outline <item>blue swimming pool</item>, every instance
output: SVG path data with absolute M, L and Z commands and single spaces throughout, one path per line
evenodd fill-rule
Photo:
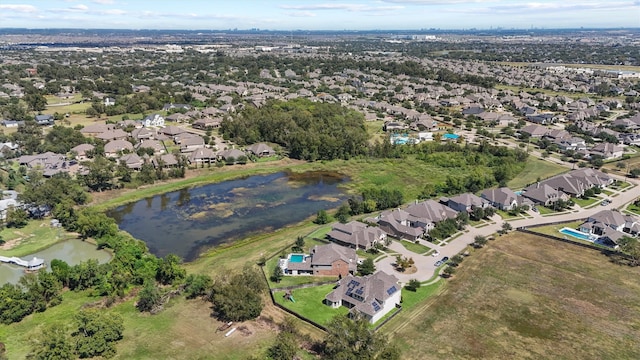
M 289 262 L 296 263 L 300 263 L 304 261 L 304 255 L 300 254 L 291 254 L 289 257 Z
M 456 134 L 453 134 L 447 133 L 443 135 L 443 136 L 444 139 L 448 139 L 457 140 L 460 136 Z
M 583 240 L 589 241 L 593 241 L 593 239 L 591 235 L 582 232 L 569 228 L 564 228 L 560 230 L 560 233 L 574 237 Z

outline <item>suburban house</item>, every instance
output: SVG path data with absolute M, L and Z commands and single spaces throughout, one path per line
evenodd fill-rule
M 166 111 L 174 109 L 184 110 L 187 111 L 192 109 L 192 106 L 188 104 L 180 104 L 168 103 L 163 105 L 163 110 Z
M 623 154 L 624 149 L 622 145 L 614 144 L 606 142 L 602 143 L 596 145 L 590 149 L 590 154 L 600 156 L 606 160 L 621 158 Z
M 229 161 L 233 160 L 234 163 L 237 162 L 238 158 L 243 157 L 241 156 L 246 156 L 245 153 L 240 150 L 236 149 L 229 149 L 218 152 L 218 158 L 225 161 Z
M 574 197 L 579 197 L 584 195 L 584 191 L 596 187 L 601 188 L 613 183 L 614 179 L 601 171 L 589 168 L 574 170 L 568 173 L 555 176 L 541 182 L 567 194 Z
M 111 130 L 115 129 L 115 125 L 114 124 L 110 124 L 94 123 L 96 124 L 91 124 L 86 126 L 79 131 L 84 135 L 91 136 L 95 136 L 101 133 Z
M 582 232 L 597 236 L 615 245 L 618 245 L 618 240 L 624 236 L 637 236 L 640 232 L 640 219 L 630 215 L 623 214 L 616 210 L 603 210 L 589 217 L 584 223 L 580 225 L 579 230 Z
M 547 134 L 549 131 L 549 129 L 543 126 L 535 124 L 530 124 L 520 129 L 520 134 L 525 134 L 533 138 L 540 138 Z
M 154 131 L 151 130 L 147 128 L 135 128 L 131 133 L 131 137 L 138 141 L 153 139 L 155 134 Z
M 211 149 L 202 147 L 195 150 L 189 154 L 189 163 L 197 165 L 206 163 L 210 164 L 215 162 L 217 158 L 217 154 Z
M 425 232 L 424 227 L 414 226 L 414 221 L 418 221 L 406 211 L 401 209 L 396 209 L 389 211 L 385 211 L 378 217 L 377 222 L 380 228 L 389 235 L 399 239 L 404 239 L 414 241 L 421 237 Z
M 71 151 L 71 152 L 76 154 L 76 159 L 79 161 L 85 161 L 89 159 L 87 155 L 87 153 L 94 150 L 96 146 L 89 144 L 81 144 L 69 150 Z
M 552 187 L 545 183 L 536 183 L 524 189 L 522 196 L 532 201 L 535 205 L 549 206 L 556 202 L 560 200 L 567 201 L 571 198 L 568 195 L 561 191 Z
M 358 258 L 355 249 L 350 248 L 331 243 L 332 244 L 318 245 L 311 249 L 309 256 L 303 256 L 303 260 L 299 262 L 290 261 L 290 259 L 281 259 L 279 265 L 287 275 L 307 275 L 344 277 L 356 271 Z
M 248 151 L 259 157 L 266 157 L 274 155 L 275 153 L 274 149 L 267 145 L 263 143 L 258 143 L 252 145 L 248 147 L 247 148 Z
M 127 151 L 132 152 L 134 149 L 133 145 L 129 141 L 123 140 L 114 140 L 104 145 L 104 149 L 105 157 L 117 157 L 119 152 Z
M 430 199 L 425 201 L 413 204 L 407 207 L 406 211 L 416 220 L 412 221 L 419 226 L 424 228 L 426 233 L 427 232 L 434 227 L 436 223 L 440 222 L 447 219 L 452 219 L 456 218 L 458 212 L 455 210 L 433 200 Z
M 95 135 L 95 137 L 104 141 L 119 140 L 123 140 L 129 137 L 128 133 L 121 129 L 117 128 L 117 129 L 108 130 Z
M 31 155 L 24 155 L 19 157 L 17 161 L 20 165 L 24 165 L 30 168 L 40 168 L 44 177 L 50 177 L 61 172 L 66 172 L 70 174 L 74 174 L 78 171 L 79 166 L 75 160 L 68 161 L 65 155 L 58 154 L 51 152 L 44 152 L 46 153 Z
M 174 154 L 162 154 L 164 155 L 157 156 L 152 158 L 151 161 L 152 165 L 156 168 L 161 166 L 165 168 L 174 167 L 178 166 L 179 163 L 178 160 Z
M 456 211 L 460 212 L 464 211 L 469 212 L 476 208 L 480 208 L 484 209 L 490 206 L 489 202 L 487 200 L 477 196 L 477 195 L 470 193 L 466 193 L 457 195 L 450 198 L 446 201 L 447 206 Z
M 165 120 L 161 115 L 157 114 L 153 114 L 149 115 L 143 119 L 144 127 L 152 127 L 150 126 L 159 127 L 163 127 L 165 124 Z
M 221 122 L 219 119 L 205 118 L 194 121 L 192 124 L 192 127 L 198 129 L 205 130 L 219 127 Z
M 163 143 L 157 140 L 143 140 L 134 147 L 137 149 L 144 148 L 148 148 L 153 149 L 154 154 L 162 154 L 166 152 L 166 149 Z
M 325 304 L 335 308 L 342 306 L 349 308 L 351 314 L 359 314 L 371 323 L 375 323 L 399 305 L 401 300 L 401 288 L 396 277 L 388 274 L 382 271 L 379 271 L 371 275 L 362 277 L 348 275 L 339 280 L 336 288 L 325 297 Z
M 139 156 L 135 153 L 129 153 L 131 154 L 126 154 L 121 157 L 120 159 L 120 163 L 122 163 L 128 168 L 137 171 L 141 169 L 144 163 L 144 160 Z
M 181 152 L 191 152 L 197 149 L 205 146 L 204 138 L 201 137 L 197 135 L 195 135 L 180 140 L 180 148 Z
M 327 235 L 328 238 L 344 246 L 352 247 L 356 249 L 361 248 L 367 250 L 374 246 L 376 243 L 386 240 L 387 234 L 378 227 L 373 227 L 357 221 L 352 221 L 346 224 L 337 223 L 333 226 L 331 231 Z
M 54 125 L 55 123 L 53 115 L 36 115 L 35 117 L 35 121 L 38 125 L 43 126 L 47 126 Z
M 104 106 L 111 106 L 115 105 L 115 99 L 110 97 L 106 97 L 105 99 L 104 97 Z
M 176 126 L 167 126 L 157 131 L 161 134 L 162 134 L 166 135 L 170 137 L 174 137 L 179 134 L 185 133 L 187 131 L 186 130 Z
M 506 187 L 499 188 L 487 189 L 481 193 L 481 197 L 487 200 L 493 206 L 501 210 L 505 211 L 509 211 L 514 209 L 519 206 L 527 205 L 531 205 L 531 202 L 520 195 L 518 195 L 510 189 Z
M 4 199 L 0 200 L 0 220 L 5 220 L 9 209 L 12 208 L 18 207 L 20 205 L 17 200 L 12 198 L 7 198 L 9 199 Z

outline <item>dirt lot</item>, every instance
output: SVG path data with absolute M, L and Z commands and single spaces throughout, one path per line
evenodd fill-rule
M 640 359 L 640 290 L 640 269 L 614 264 L 605 256 L 598 252 L 533 236 L 514 233 L 489 243 L 488 247 L 477 251 L 464 261 L 445 291 L 413 321 L 389 330 L 404 348 L 403 357 L 408 359 L 453 358 L 463 359 L 482 358 L 501 359 L 506 358 L 523 359 Z

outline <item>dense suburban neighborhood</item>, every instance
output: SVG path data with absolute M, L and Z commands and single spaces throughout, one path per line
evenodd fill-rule
M 234 353 L 244 344 L 256 358 L 290 358 L 344 358 L 331 351 L 343 334 L 352 333 L 378 353 L 355 358 L 413 358 L 446 321 L 428 322 L 444 312 L 437 300 L 447 297 L 451 309 L 464 301 L 463 288 L 486 296 L 480 278 L 533 272 L 550 264 L 528 258 L 535 250 L 508 256 L 504 246 L 540 240 L 541 255 L 584 250 L 600 260 L 608 270 L 634 274 L 640 261 L 640 81 L 637 56 L 638 36 L 634 31 L 497 32 L 340 33 L 285 34 L 256 31 L 234 34 L 204 33 L 109 35 L 110 41 L 96 40 L 104 33 L 78 32 L 47 34 L 5 34 L 0 31 L 0 221 L 0 265 L 21 274 L 0 287 L 0 357 L 17 350 L 18 358 L 34 358 L 46 343 L 68 344 L 75 357 L 117 356 L 124 358 L 207 358 L 186 348 Z M 505 313 L 495 316 L 501 329 L 521 345 L 561 328 L 538 314 L 551 300 L 500 279 L 485 286 L 495 290 Z M 478 334 L 459 330 L 465 339 L 440 353 L 446 358 L 519 357 L 506 351 L 491 353 L 486 338 L 477 349 L 468 342 Z M 69 243 L 98 249 L 106 259 L 43 258 L 42 251 Z M 94 340 L 76 327 L 93 322 L 110 325 L 112 336 L 103 348 L 74 345 Z M 75 315 L 73 327 L 42 327 L 60 309 Z M 540 270 L 541 278 L 555 272 L 572 279 L 588 278 L 586 265 L 577 275 L 564 269 Z M 151 334 L 148 342 L 167 343 L 167 351 L 140 344 L 143 325 Z M 474 323 L 475 306 L 468 306 L 452 323 Z M 566 357 L 554 352 L 522 352 L 523 357 Z M 18 336 L 13 322 L 37 329 Z M 264 189 L 273 181 L 286 189 L 271 193 Z M 559 294 L 564 280 L 546 280 Z M 576 294 L 556 296 L 582 306 Z M 155 321 L 183 326 L 161 331 Z M 181 246 L 188 247 L 185 259 L 172 253 Z M 332 186 L 338 190 L 329 196 L 316 190 Z M 148 224 L 172 211 L 160 226 Z M 515 265 L 497 270 L 508 257 Z M 624 338 L 635 338 L 638 333 L 625 329 Z M 292 220 L 313 205 L 319 209 Z M 68 255 L 76 249 L 43 254 Z M 25 336 L 38 338 L 27 348 Z M 288 219 L 276 207 L 289 208 Z M 175 229 L 186 224 L 194 233 Z M 616 358 L 633 358 L 630 351 Z M 357 354 L 351 346 L 343 354 Z

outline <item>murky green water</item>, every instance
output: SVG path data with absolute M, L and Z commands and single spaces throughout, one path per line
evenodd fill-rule
M 108 262 L 111 258 L 111 254 L 103 250 L 97 250 L 96 245 L 79 240 L 68 240 L 53 245 L 48 248 L 30 255 L 20 257 L 25 260 L 29 260 L 35 257 L 44 259 L 48 270 L 50 267 L 51 260 L 56 259 L 62 260 L 66 262 L 70 265 L 76 265 L 83 261 L 90 259 L 95 259 L 102 263 Z M 24 268 L 16 265 L 0 263 L 0 284 L 8 283 L 17 283 L 24 272 Z
M 141 200 L 137 202 L 117 208 L 107 214 L 115 219 L 121 228 L 146 243 L 152 253 L 162 257 L 173 252 L 188 261 L 195 259 L 206 248 L 245 237 L 250 234 L 263 231 L 271 231 L 303 220 L 315 214 L 321 209 L 337 208 L 347 196 L 337 187 L 348 180 L 335 174 L 319 173 L 292 174 L 277 173 L 275 174 L 256 176 L 167 193 Z

